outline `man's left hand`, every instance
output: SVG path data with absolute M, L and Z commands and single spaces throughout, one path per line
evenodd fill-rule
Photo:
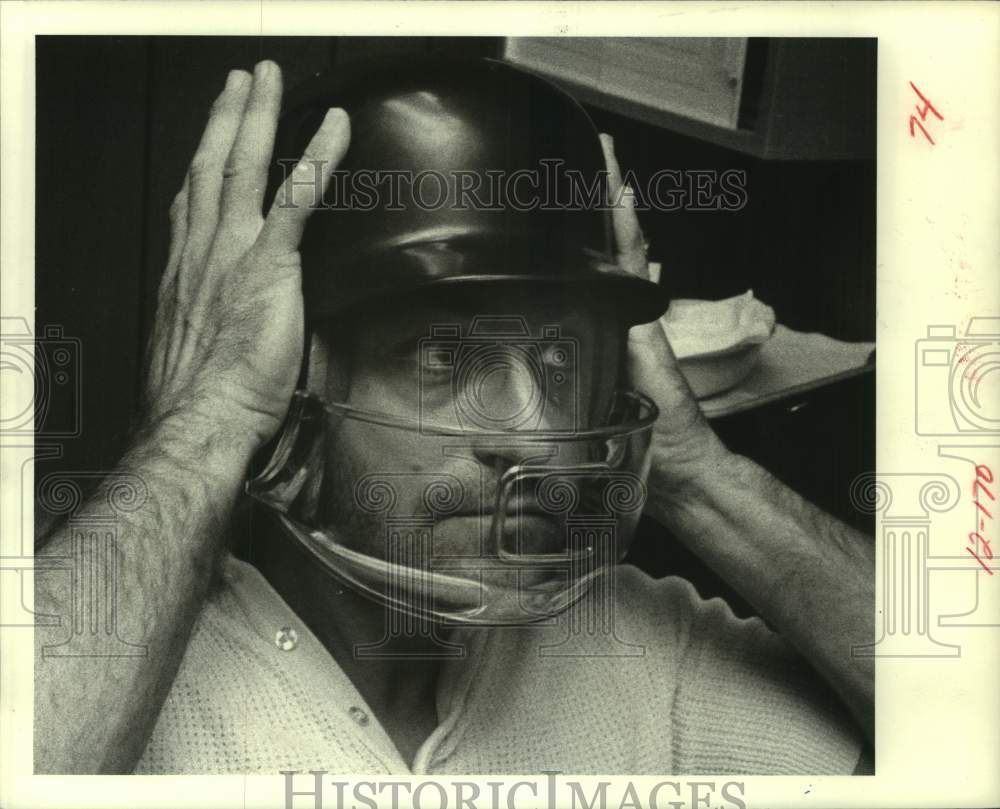
M 653 430 L 653 470 L 659 476 L 658 484 L 669 490 L 681 490 L 686 483 L 711 471 L 723 462 L 728 452 L 705 419 L 682 372 L 660 324 L 654 322 L 631 327 L 628 348 L 628 371 L 632 386 L 652 397 L 661 411 Z M 602 133 L 601 141 L 609 174 L 609 189 L 616 246 L 616 261 L 621 269 L 649 280 L 646 244 L 636 215 L 634 192 L 623 183 L 611 136 Z

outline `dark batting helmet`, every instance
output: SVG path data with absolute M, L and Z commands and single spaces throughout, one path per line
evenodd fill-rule
M 288 95 L 278 134 L 268 199 L 305 147 L 329 107 L 343 107 L 351 117 L 351 145 L 319 208 L 310 219 L 301 244 L 306 315 L 313 321 L 362 302 L 432 286 L 500 283 L 567 285 L 612 303 L 628 325 L 655 320 L 669 303 L 662 287 L 618 269 L 615 263 L 604 159 L 596 128 L 587 113 L 571 96 L 545 79 L 501 61 L 481 60 L 408 62 L 335 77 L 318 76 Z

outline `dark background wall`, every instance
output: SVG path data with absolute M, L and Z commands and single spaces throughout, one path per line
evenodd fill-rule
M 52 37 L 37 38 L 36 328 L 61 324 L 66 335 L 81 339 L 81 435 L 62 441 L 63 458 L 39 462 L 36 472 L 109 469 L 125 447 L 138 404 L 142 352 L 151 326 L 156 289 L 168 247 L 167 208 L 182 179 L 211 103 L 232 67 L 249 68 L 262 57 L 274 58 L 284 69 L 287 89 L 314 73 L 364 59 L 424 53 L 497 55 L 501 42 L 494 38 L 246 38 Z M 738 212 L 643 212 L 639 217 L 652 245 L 652 257 L 664 263 L 664 281 L 677 297 L 720 298 L 753 288 L 758 297 L 775 307 L 779 321 L 798 330 L 819 331 L 844 340 L 874 340 L 875 313 L 875 160 L 770 161 L 758 159 L 598 109 L 591 109 L 598 126 L 614 135 L 622 167 L 645 177 L 660 169 L 745 169 L 748 204 Z M 67 409 L 75 405 L 57 397 L 51 407 Z

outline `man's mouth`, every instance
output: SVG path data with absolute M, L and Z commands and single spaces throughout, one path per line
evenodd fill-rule
M 509 499 L 506 504 L 506 514 L 507 518 L 537 516 L 555 520 L 557 515 L 550 511 L 543 509 L 535 498 L 518 497 Z M 448 516 L 475 517 L 491 518 L 498 512 L 494 504 L 476 509 L 467 509 Z
M 564 558 L 566 553 L 565 526 L 556 516 L 533 509 L 522 511 L 507 510 L 501 522 L 494 511 L 487 511 L 481 514 L 458 515 L 439 520 L 434 527 L 434 554 L 468 558 L 502 559 L 515 564 L 517 556 L 524 556 L 527 563 L 534 557 L 553 557 Z

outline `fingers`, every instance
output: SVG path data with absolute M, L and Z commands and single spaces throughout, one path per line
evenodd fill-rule
M 614 143 L 612 135 L 601 133 L 599 137 L 604 155 L 606 167 L 609 173 L 609 201 L 614 206 L 617 202 L 623 185 L 620 168 L 614 150 Z
M 259 221 L 281 104 L 282 81 L 280 68 L 272 61 L 262 61 L 255 67 L 251 89 L 222 174 L 222 218 L 228 220 Z
M 189 200 L 189 183 L 186 178 L 181 189 L 174 199 L 170 209 L 171 237 L 167 264 L 159 285 L 159 296 L 161 301 L 172 287 L 176 278 L 183 249 L 187 239 L 187 224 Z
M 187 251 L 196 265 L 208 251 L 214 237 L 218 221 L 223 169 L 239 129 L 251 87 L 251 76 L 244 71 L 230 71 L 224 90 L 214 102 L 206 127 L 191 163 L 186 181 L 189 187 Z
M 617 261 L 624 269 L 646 279 L 649 273 L 645 241 L 635 210 L 635 195 L 627 185 L 622 192 L 620 204 L 614 207 L 612 211 L 613 227 L 617 249 Z
M 606 134 L 600 134 L 600 139 L 609 175 L 609 200 L 612 210 L 612 220 L 616 246 L 616 257 L 620 267 L 643 278 L 648 278 L 649 274 L 645 240 L 635 210 L 635 196 L 631 189 L 623 183 L 620 167 L 615 156 L 613 138 Z
M 279 188 L 262 230 L 260 244 L 272 255 L 286 254 L 297 250 L 306 223 L 313 209 L 319 205 L 332 173 L 347 151 L 350 140 L 350 123 L 346 112 L 341 109 L 330 109 L 295 168 Z

